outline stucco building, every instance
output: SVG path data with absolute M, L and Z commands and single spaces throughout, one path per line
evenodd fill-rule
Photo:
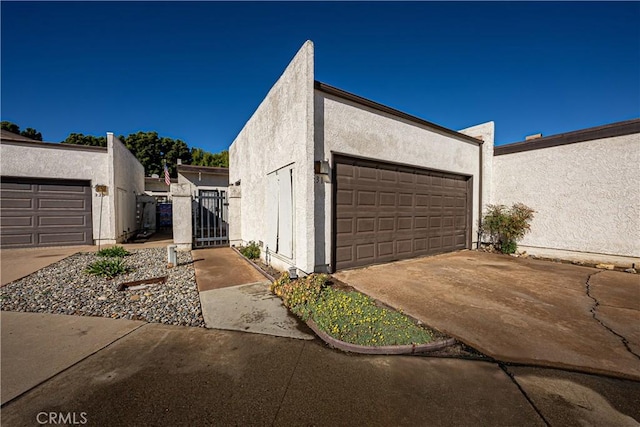
M 0 190 L 1 242 L 2 248 L 48 246 L 82 244 L 114 243 L 129 239 L 141 226 L 136 210 L 137 196 L 144 194 L 144 168 L 119 140 L 111 133 L 107 133 L 107 147 L 95 147 L 34 141 L 3 131 L 0 147 L 0 159 L 1 185 Z
M 314 45 L 309 41 L 303 45 L 231 145 L 229 178 L 230 239 L 232 246 L 254 241 L 262 248 L 262 258 L 280 268 L 294 267 L 304 273 L 329 271 L 476 247 L 479 222 L 486 204 L 523 202 L 537 211 L 531 234 L 521 243 L 532 253 L 549 249 L 595 259 L 612 256 L 631 262 L 640 257 L 640 184 L 638 176 L 640 120 L 615 125 L 610 133 L 586 130 L 588 142 L 570 145 L 549 143 L 559 138 L 525 143 L 538 148 L 521 150 L 519 144 L 494 149 L 494 122 L 454 131 L 314 80 Z

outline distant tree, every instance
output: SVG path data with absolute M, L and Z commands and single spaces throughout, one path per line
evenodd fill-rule
M 42 141 L 42 134 L 35 129 L 28 127 L 24 131 L 20 131 L 20 127 L 12 122 L 6 121 L 1 121 L 1 127 L 2 129 L 13 133 L 18 134 L 31 139 Z
M 162 176 L 165 161 L 169 170 L 170 176 L 177 177 L 177 159 L 181 159 L 183 164 L 187 164 L 203 166 L 228 167 L 229 159 L 229 154 L 227 150 L 215 154 L 196 148 L 189 149 L 188 145 L 180 139 L 175 140 L 171 138 L 160 137 L 157 132 L 141 132 L 118 137 L 144 167 L 147 176 L 154 174 Z M 61 143 L 106 147 L 107 143 L 105 135 L 99 137 L 78 133 L 72 133 Z
M 0 124 L 1 129 L 4 130 L 17 134 L 20 134 L 20 130 L 19 126 L 11 122 L 7 121 L 2 121 Z
M 184 163 L 189 164 L 191 160 L 191 153 L 188 146 L 184 141 L 158 136 L 157 132 L 138 132 L 125 137 L 119 137 L 125 145 L 138 159 L 143 164 L 147 175 L 163 173 L 164 163 L 166 162 L 171 176 L 177 176 L 177 159 L 181 159 Z
M 20 133 L 21 135 L 35 140 L 42 141 L 42 134 L 33 128 L 28 127 L 23 131 Z
M 81 145 L 94 146 L 106 147 L 107 143 L 106 136 L 102 136 L 98 137 L 89 135 L 85 135 L 81 133 L 72 133 L 61 143 Z
M 227 150 L 223 150 L 222 152 L 214 154 L 205 151 L 199 148 L 191 148 L 191 165 L 201 166 L 224 167 L 229 167 L 229 154 Z

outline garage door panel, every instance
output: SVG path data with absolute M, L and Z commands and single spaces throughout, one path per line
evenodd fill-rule
M 39 227 L 45 227 L 68 226 L 87 226 L 87 218 L 84 216 L 40 216 L 38 224 Z
M 5 192 L 12 192 L 10 191 L 19 192 L 31 192 L 35 191 L 35 185 L 30 184 L 26 183 L 10 182 L 5 182 L 4 180 L 1 182 L 3 197 Z
M 357 206 L 375 206 L 376 204 L 376 192 L 374 191 L 367 191 L 361 190 L 357 192 Z
M 84 186 L 76 185 L 78 186 L 70 185 L 66 185 L 44 184 L 39 184 L 37 190 L 40 194 L 55 193 L 62 193 L 67 196 L 71 194 L 78 194 L 82 195 L 86 193 L 88 187 Z
M 82 242 L 86 240 L 87 234 L 83 232 L 75 232 L 53 233 L 43 233 L 38 233 L 39 244 L 45 245 L 64 244 L 75 244 L 78 242 Z
M 11 210 L 29 210 L 34 209 L 34 200 L 30 198 L 17 198 L 4 196 L 1 201 L 2 211 Z
M 86 200 L 66 198 L 62 199 L 42 198 L 38 198 L 38 208 L 42 210 L 56 210 L 61 209 L 66 211 L 71 210 L 86 211 L 87 207 Z
M 2 216 L 1 220 L 3 229 L 4 228 L 27 227 L 32 227 L 35 219 L 31 216 Z
M 6 247 L 14 246 L 15 247 L 32 246 L 34 243 L 33 239 L 34 235 L 31 233 L 16 233 L 11 235 L 3 234 L 0 237 L 0 242 L 1 246 Z
M 467 178 L 438 172 L 383 163 L 344 158 L 337 156 L 335 166 L 336 175 L 335 228 L 335 269 L 359 266 L 466 248 L 468 233 Z
M 79 244 L 92 244 L 91 191 L 88 182 L 68 181 L 45 182 L 41 179 L 2 178 L 2 204 L 0 208 L 1 223 L 0 225 L 2 247 L 25 247 Z

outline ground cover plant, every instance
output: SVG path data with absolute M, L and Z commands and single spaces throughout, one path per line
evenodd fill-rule
M 115 247 L 101 249 L 101 250 L 96 253 L 100 257 L 112 257 L 121 258 L 130 254 L 124 247 L 118 246 L 113 246 Z
M 287 273 L 283 273 L 279 279 L 272 283 L 270 290 L 282 299 L 285 306 L 304 321 L 313 320 L 320 329 L 331 336 L 342 341 L 359 345 L 374 346 L 424 344 L 433 341 L 433 336 L 428 330 L 419 326 L 404 314 L 388 308 L 379 306 L 375 301 L 366 295 L 355 291 L 344 291 L 328 285 L 329 276 L 314 274 L 292 281 Z
M 90 264 L 86 270 L 86 273 L 93 275 L 109 278 L 112 278 L 120 274 L 124 274 L 132 270 L 127 266 L 122 258 L 106 257 L 108 258 L 99 259 Z

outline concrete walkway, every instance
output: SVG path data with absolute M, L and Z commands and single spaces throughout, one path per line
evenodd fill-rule
M 453 253 L 340 272 L 335 275 L 338 279 L 451 335 L 486 354 L 503 361 L 572 369 L 640 380 L 640 276 L 631 274 L 530 259 L 516 258 L 472 251 Z
M 192 251 L 192 256 L 196 273 L 196 279 L 198 286 L 200 292 L 257 282 L 266 280 L 264 276 L 244 260 L 232 249 L 228 247 L 218 247 L 220 248 L 201 249 Z
M 314 338 L 313 332 L 288 311 L 279 299 L 268 290 L 269 281 L 235 251 L 228 247 L 194 250 L 193 255 L 196 279 L 200 293 L 200 298 L 203 315 L 207 328 L 231 330 L 309 340 Z
M 401 356 L 356 356 L 328 349 L 318 341 L 304 341 L 235 332 L 145 324 L 119 338 L 114 334 L 111 343 L 87 357 L 81 351 L 76 357 L 76 363 L 65 369 L 61 363 L 58 374 L 2 407 L 2 426 L 35 425 L 37 413 L 44 411 L 84 414 L 88 425 L 126 426 L 131 425 L 366 425 L 373 426 L 406 425 L 460 426 L 483 425 L 507 426 L 520 425 L 636 425 L 640 419 L 640 407 L 637 403 L 640 383 L 539 368 L 508 368 L 486 362 Z M 25 346 L 2 344 L 3 375 L 14 370 L 25 371 L 24 366 L 33 364 L 11 354 L 44 349 L 62 331 L 48 325 L 61 324 L 67 316 L 24 314 L 34 318 L 25 322 L 24 318 L 8 322 L 16 313 L 2 312 L 3 332 L 18 336 L 25 334 L 25 324 L 36 332 L 25 335 Z M 37 363 L 53 366 L 56 357 L 68 357 L 57 350 L 52 356 L 42 355 Z M 86 337 L 100 335 L 100 328 L 87 330 Z M 72 345 L 85 347 L 79 338 Z M 92 321 L 85 317 L 73 317 L 81 321 Z M 120 322 L 101 318 L 105 322 Z

